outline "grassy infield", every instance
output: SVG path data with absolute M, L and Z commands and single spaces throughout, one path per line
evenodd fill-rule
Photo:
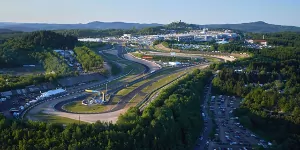
M 187 72 L 187 70 L 172 74 L 173 71 L 177 70 L 177 68 L 170 68 L 155 75 L 149 78 L 124 89 L 120 90 L 112 100 L 112 104 L 116 104 L 119 100 L 120 102 L 120 97 L 127 95 L 129 93 L 140 86 L 154 79 L 155 77 L 160 76 L 166 76 L 153 83 L 146 87 L 141 90 L 144 93 L 149 93 L 158 88 L 171 81 L 185 72 Z M 126 73 L 132 70 L 132 72 L 127 76 L 118 80 L 113 81 L 109 83 L 108 82 L 108 86 L 112 86 L 120 82 L 128 82 L 132 81 L 137 78 L 136 75 L 140 73 L 144 70 L 144 67 L 135 63 L 127 61 L 120 59 L 114 55 L 105 53 L 107 54 L 104 54 L 110 59 L 116 61 L 117 61 L 125 65 L 124 69 L 124 73 Z M 92 106 L 85 106 L 81 104 L 81 101 L 77 101 L 79 102 L 74 102 L 69 104 L 65 106 L 65 109 L 76 112 L 102 112 L 106 110 L 105 106 L 98 105 Z M 69 123 L 78 123 L 78 120 L 75 120 L 63 117 L 44 114 L 43 113 L 39 113 L 36 117 L 40 117 L 42 121 L 50 122 L 66 124 Z M 138 94 L 137 94 L 129 101 L 131 102 L 129 105 L 130 107 L 135 105 L 139 102 L 144 99 L 144 96 L 142 96 Z M 219 61 L 216 59 L 210 60 L 214 62 Z M 193 69 L 189 69 L 189 71 L 191 70 Z
M 53 115 L 49 115 L 41 112 L 35 115 L 35 117 L 39 118 L 39 120 L 50 123 L 68 124 L 73 123 L 79 123 L 79 122 L 80 121 L 76 120 L 64 117 Z M 83 122 L 81 120 L 80 123 L 85 123 L 87 122 Z
M 123 89 L 119 91 L 116 95 L 112 100 L 112 103 L 115 104 L 119 102 L 121 97 L 126 95 L 135 89 L 153 80 L 155 80 L 156 77 L 161 76 L 165 76 L 167 77 L 162 78 L 146 87 L 141 90 L 144 93 L 149 93 L 165 84 L 165 83 L 169 82 L 184 72 L 177 73 L 172 75 L 170 75 L 173 71 L 177 70 L 179 68 L 169 68 L 154 75 L 144 80 L 133 85 Z M 138 94 L 136 94 L 133 99 L 131 99 L 130 107 L 136 104 L 144 98 L 145 97 Z M 167 76 L 166 76 L 167 75 L 169 75 L 171 76 Z
M 109 83 L 108 82 L 108 87 L 113 86 L 118 83 L 123 82 L 129 82 L 135 79 L 132 78 L 144 70 L 144 67 L 141 65 L 134 63 L 121 59 L 120 60 L 117 56 L 110 54 L 105 54 L 110 60 L 117 61 L 125 65 L 123 72 L 124 71 L 125 74 L 131 71 L 131 73 L 127 76 L 118 80 L 113 81 Z M 81 101 L 77 101 L 79 102 L 70 103 L 70 104 L 65 106 L 67 110 L 79 112 L 102 112 L 106 110 L 105 106 L 99 106 L 101 105 L 93 106 L 85 106 L 81 104 Z M 35 117 L 42 121 L 54 123 L 59 123 L 63 124 L 72 123 L 78 123 L 78 120 L 71 119 L 63 117 L 52 115 L 45 114 L 41 112 L 34 116 Z M 104 88 L 105 86 L 101 87 L 99 88 Z
M 82 105 L 82 102 L 80 101 L 75 101 L 77 102 L 73 102 L 66 105 L 64 107 L 66 110 L 74 112 L 87 113 L 94 113 L 106 111 L 106 107 L 103 105 L 92 105 L 88 106 Z

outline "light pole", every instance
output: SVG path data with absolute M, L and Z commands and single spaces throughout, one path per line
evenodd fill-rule
M 79 125 L 80 123 L 80 113 L 79 115 Z

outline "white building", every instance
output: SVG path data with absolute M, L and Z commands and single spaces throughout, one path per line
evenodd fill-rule
M 215 42 L 218 44 L 228 44 L 230 42 L 223 40 L 221 41 Z
M 46 92 L 42 93 L 41 94 L 37 99 L 37 100 L 48 97 L 59 94 L 66 92 L 66 90 L 60 88 L 60 89 L 51 90 Z
M 78 39 L 78 41 L 85 42 L 101 42 L 101 39 L 99 38 L 81 38 L 83 39 Z
M 177 66 L 182 64 L 179 62 L 169 62 L 169 65 L 172 66 Z
M 122 38 L 131 39 L 132 35 L 131 37 L 131 34 L 123 34 Z
M 265 40 L 255 40 L 249 39 L 251 40 L 247 40 L 247 42 L 252 44 L 255 43 L 259 43 L 260 45 L 267 46 L 267 41 Z
M 192 35 L 181 35 L 177 37 L 177 40 L 180 42 L 193 41 L 194 40 L 194 36 Z

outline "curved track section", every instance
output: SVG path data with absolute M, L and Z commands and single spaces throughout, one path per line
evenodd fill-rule
M 145 74 L 149 72 L 150 72 L 150 68 L 147 64 L 146 66 L 145 64 L 138 61 L 134 61 L 134 60 L 125 56 L 124 57 L 124 53 L 125 55 L 129 55 L 124 52 L 124 48 L 121 46 L 117 46 L 116 48 L 118 51 L 118 57 L 124 59 L 129 60 L 133 62 L 137 63 L 143 66 L 145 69 L 143 73 Z
M 67 96 L 62 98 L 53 98 L 53 100 L 47 101 L 44 102 L 28 110 L 28 114 L 32 114 L 33 115 L 39 113 L 41 110 L 44 113 L 65 117 L 73 119 L 78 119 L 78 114 L 71 113 L 61 109 L 64 104 L 74 101 L 77 101 L 87 96 L 89 94 L 81 94 L 85 91 L 81 91 L 75 94 L 71 93 Z M 95 118 L 97 120 L 106 121 L 110 121 L 115 122 L 120 114 L 124 112 L 128 109 L 113 109 L 113 111 L 109 111 L 105 113 L 98 114 L 94 114 L 90 116 L 88 114 L 84 114 L 82 115 L 86 115 L 81 119 L 87 122 L 95 122 Z M 149 62 L 145 62 L 145 60 L 138 60 L 135 58 L 127 59 L 128 57 L 126 53 L 124 57 L 123 47 L 119 46 L 117 48 L 118 52 L 118 56 L 121 58 L 129 60 L 144 66 L 146 68 L 143 72 L 146 76 L 151 75 L 150 71 L 160 69 L 160 66 L 155 66 L 158 64 L 154 64 L 150 65 Z M 134 84 L 138 82 L 142 81 L 144 76 L 142 76 L 142 77 L 131 82 L 130 83 L 130 84 Z M 120 90 L 126 86 L 124 85 L 110 91 L 108 92 L 114 92 Z M 29 115 L 25 116 L 29 119 L 34 120 L 39 120 L 33 116 Z

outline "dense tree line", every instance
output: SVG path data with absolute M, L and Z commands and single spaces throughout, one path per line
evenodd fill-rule
M 0 116 L 0 149 L 9 149 L 13 150 L 18 149 L 86 149 L 122 149 L 126 150 L 141 149 L 191 149 L 193 146 L 203 127 L 203 121 L 200 114 L 202 96 L 204 86 L 213 73 L 209 72 L 200 72 L 200 70 L 195 70 L 194 72 L 161 92 L 161 94 L 141 113 L 138 108 L 132 107 L 124 114 L 120 116 L 116 124 L 103 123 L 99 122 L 92 124 L 71 124 L 64 127 L 58 124 L 49 124 L 40 122 L 22 121 L 12 121 Z
M 54 32 L 56 32 L 65 35 L 70 35 L 75 36 L 80 38 L 81 37 L 89 37 L 94 38 L 98 37 L 98 38 L 102 37 L 117 36 L 122 36 L 124 34 L 133 32 L 131 30 L 117 29 L 98 30 L 86 29 L 73 29 L 71 30 L 59 30 Z
M 87 47 L 91 49 L 97 49 L 106 45 L 107 45 L 107 43 L 99 42 L 79 42 L 75 45 L 78 47 L 82 47 L 83 46 Z
M 139 30 L 134 28 L 132 29 L 109 29 L 103 30 L 83 29 L 79 29 L 65 30 L 61 30 L 55 31 L 55 32 L 68 35 L 72 35 L 78 37 L 92 37 L 94 38 L 99 37 L 120 36 L 121 36 L 124 34 L 143 35 L 150 35 L 165 34 L 169 34 L 171 30 L 173 30 L 178 33 L 183 33 L 183 32 L 191 30 L 196 25 L 190 25 L 182 22 L 180 23 L 175 23 L 175 22 L 165 26 L 149 27 L 144 28 Z
M 300 47 L 300 33 L 298 32 L 279 32 L 277 33 L 248 33 L 246 37 L 248 38 L 257 39 L 263 39 L 263 35 L 265 39 L 265 41 L 266 39 L 269 45 L 280 46 L 298 47 Z
M 7 40 L 11 38 L 18 37 L 25 35 L 27 33 L 17 31 L 14 31 L 10 32 L 4 32 L 0 33 L 0 44 L 2 44 L 7 41 Z
M 262 56 L 264 56 L 279 60 L 297 59 L 299 60 L 300 58 L 300 48 L 298 47 L 274 47 L 276 48 L 267 49 L 263 49 L 259 51 Z
M 20 88 L 24 88 L 24 87 L 29 85 L 33 85 L 44 82 L 51 82 L 61 77 L 67 76 L 74 75 L 74 73 L 72 73 L 68 67 L 68 66 L 63 60 L 62 56 L 61 56 L 54 52 L 45 52 L 41 53 L 36 53 L 35 57 L 37 57 L 42 61 L 40 61 L 46 72 L 45 74 L 36 74 L 17 76 L 19 75 L 11 75 L 7 73 L 0 75 L 0 91 L 6 91 Z
M 28 85 L 31 85 L 36 83 L 48 81 L 47 80 L 44 75 L 38 75 L 34 76 L 34 75 L 25 76 L 21 76 L 5 75 L 0 75 L 0 91 L 6 91 L 18 88 L 22 88 Z
M 13 49 L 28 50 L 30 51 L 40 49 L 73 49 L 75 45 L 77 42 L 77 38 L 73 36 L 67 35 L 63 35 L 50 31 L 35 31 L 37 32 L 32 32 L 24 36 L 13 38 L 8 40 L 5 44 L 13 48 Z
M 222 94 L 230 94 L 240 96 L 244 98 L 240 108 L 235 113 L 235 115 L 239 116 L 241 122 L 247 127 L 253 130 L 269 140 L 276 144 L 276 149 L 299 149 L 300 141 L 300 91 L 300 66 L 299 51 L 297 48 L 289 47 L 279 47 L 271 49 L 263 49 L 258 51 L 254 57 L 233 62 L 216 65 L 212 65 L 210 68 L 221 69 L 217 76 L 213 81 L 213 88 L 215 93 Z
M 101 57 L 93 51 L 91 50 L 87 47 L 83 46 L 84 47 L 76 47 L 74 50 L 77 59 L 80 63 L 85 71 L 96 71 L 103 68 L 103 61 L 102 57 Z
M 237 42 L 231 42 L 227 44 L 213 44 L 212 43 L 211 48 L 210 50 L 214 51 L 229 52 L 253 52 L 254 50 L 254 49 L 243 46 L 243 43 Z
M 63 75 L 68 73 L 70 72 L 70 68 L 69 70 L 68 66 L 63 59 L 63 57 L 54 52 L 48 52 L 44 54 L 45 56 L 43 63 L 44 68 L 46 71 L 46 73 Z
M 77 38 L 72 36 L 66 36 L 49 31 L 37 31 L 39 32 L 25 33 L 20 33 L 20 36 L 6 39 L 4 43 L 0 44 L 0 67 L 2 68 L 23 67 L 23 65 L 30 65 L 43 66 L 46 71 L 46 74 L 39 74 L 27 76 L 23 76 L 5 75 L 1 76 L 1 81 L 0 91 L 9 90 L 23 87 L 27 85 L 36 84 L 47 81 L 52 81 L 62 76 L 71 75 L 69 68 L 63 60 L 64 59 L 52 50 L 56 49 L 60 49 L 73 48 L 77 42 Z M 10 82 L 4 81 L 4 79 L 9 81 Z M 11 34 L 17 34 L 16 32 Z
M 53 49 L 73 49 L 75 45 L 77 42 L 77 38 L 72 36 L 65 36 L 49 31 L 36 31 L 38 32 L 27 33 L 22 36 L 9 39 L 2 44 L 0 44 L 0 67 L 8 67 L 21 66 L 25 64 L 23 63 L 30 64 L 34 64 L 39 63 L 40 59 L 40 57 L 35 57 L 42 54 L 37 54 L 49 51 L 53 51 Z

